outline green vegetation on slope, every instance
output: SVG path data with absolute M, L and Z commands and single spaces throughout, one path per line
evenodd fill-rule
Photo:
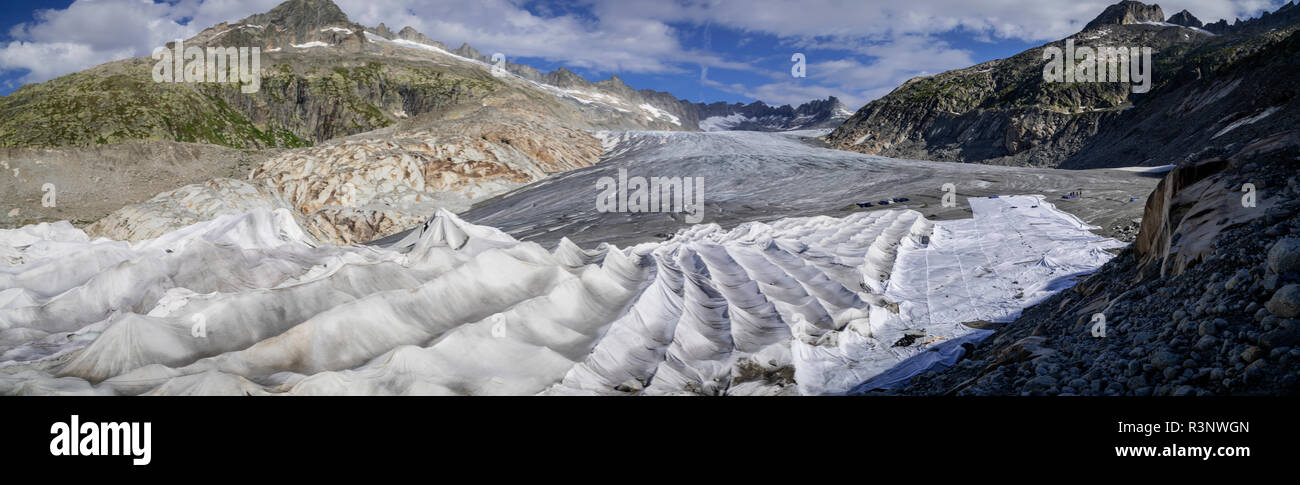
M 241 93 L 237 84 L 195 83 L 154 83 L 151 77 L 152 59 L 130 59 L 63 76 L 44 83 L 25 86 L 0 100 L 0 147 L 85 146 L 139 140 L 165 140 L 214 144 L 236 148 L 301 147 L 332 138 L 368 131 L 393 124 L 400 113 L 413 116 L 439 107 L 483 97 L 498 87 L 493 82 L 468 78 L 416 65 L 393 66 L 373 62 L 299 69 L 285 62 L 264 67 L 261 91 L 250 94 Z

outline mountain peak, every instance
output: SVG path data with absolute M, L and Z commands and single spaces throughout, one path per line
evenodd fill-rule
M 1189 11 L 1185 9 L 1170 17 L 1167 21 L 1168 23 L 1190 27 L 1199 28 L 1203 26 L 1203 23 L 1189 12 Z
M 1088 30 L 1107 25 L 1113 25 L 1134 24 L 1142 22 L 1163 22 L 1165 18 L 1163 12 L 1158 4 L 1148 5 L 1138 1 L 1124 0 L 1106 8 L 1100 15 L 1086 25 L 1083 30 Z
M 206 30 L 197 37 L 203 42 L 217 42 L 242 45 L 258 45 L 264 48 L 280 48 L 292 45 L 316 45 L 321 44 L 357 49 L 364 43 L 363 27 L 352 22 L 344 12 L 331 0 L 288 0 L 266 12 L 249 16 L 231 26 L 223 23 Z
M 346 14 L 331 0 L 287 0 L 265 13 L 251 16 L 244 23 L 262 22 L 282 25 L 295 31 L 299 27 L 314 28 L 343 23 L 352 23 Z
M 613 86 L 618 87 L 628 87 L 626 83 L 616 74 L 611 76 L 609 79 L 599 82 L 601 84 Z
M 565 67 L 560 67 L 555 70 L 545 75 L 544 82 L 551 85 L 563 88 L 569 88 L 577 86 L 582 86 L 589 83 L 583 78 Z
M 399 31 L 395 36 L 397 38 L 416 42 L 424 44 L 437 46 L 441 48 L 446 48 L 442 43 L 429 38 L 411 26 L 406 26 Z
M 463 57 L 474 59 L 481 60 L 485 57 L 481 53 L 471 46 L 466 42 L 452 52 Z

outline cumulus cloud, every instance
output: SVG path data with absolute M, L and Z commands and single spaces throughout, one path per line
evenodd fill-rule
M 432 2 L 409 0 L 378 2 L 367 0 L 341 0 L 337 2 L 353 20 L 368 26 L 382 22 L 395 29 L 410 26 L 453 47 L 465 41 L 484 52 L 502 52 L 507 58 L 534 57 L 565 63 L 572 66 L 608 71 L 651 72 L 680 72 L 682 68 L 677 63 L 689 56 L 689 51 L 682 46 L 674 29 L 665 23 L 651 19 L 620 17 L 592 19 L 576 13 L 562 13 L 548 17 L 543 17 L 506 0 L 482 0 L 470 2 Z
M 276 0 L 183 0 L 175 4 L 157 3 L 147 0 L 77 0 L 65 9 L 48 9 L 35 11 L 32 21 L 15 25 L 8 33 L 9 40 L 0 49 L 0 71 L 25 71 L 18 81 L 22 83 L 39 82 L 115 60 L 147 55 L 156 47 L 177 38 L 188 38 L 210 25 L 267 10 L 280 2 Z
M 25 69 L 29 72 L 21 78 L 22 83 L 53 78 L 71 71 L 99 64 L 105 57 L 120 58 L 129 57 L 132 51 L 124 50 L 109 52 L 97 50 L 86 44 L 67 42 L 32 42 L 12 41 L 0 49 L 0 66 L 9 66 Z
M 673 2 L 629 2 L 617 0 L 594 0 L 593 10 L 602 15 L 655 19 L 670 22 L 712 23 L 747 31 L 768 33 L 783 37 L 861 37 L 882 39 L 900 35 L 935 34 L 958 29 L 989 33 L 998 38 L 1010 38 L 1033 41 L 1057 39 L 1075 32 L 1116 0 L 1071 0 L 1053 1 L 1031 0 L 909 0 L 905 2 L 822 0 L 749 0 L 743 1 L 707 0 L 685 4 Z M 1205 22 L 1249 16 L 1263 9 L 1275 9 L 1287 0 L 1176 0 L 1158 2 L 1168 16 L 1185 8 Z

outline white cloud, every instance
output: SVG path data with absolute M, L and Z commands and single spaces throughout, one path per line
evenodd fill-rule
M 661 20 L 641 17 L 611 14 L 595 17 L 564 13 L 542 18 L 508 0 L 478 0 L 470 2 L 432 2 L 421 0 L 392 0 L 382 3 L 371 0 L 335 0 L 355 22 L 372 26 L 384 23 L 394 30 L 409 26 L 454 48 L 467 42 L 483 53 L 503 53 L 507 59 L 531 57 L 602 72 L 685 73 L 683 65 L 706 66 L 736 70 L 755 70 L 751 65 L 725 59 L 716 53 L 687 48 L 681 42 L 679 32 Z
M 958 28 L 990 33 L 995 37 L 1033 41 L 1058 39 L 1076 31 L 1117 0 L 1062 0 L 1053 2 L 1040 0 L 908 0 L 904 2 L 826 0 L 751 0 L 745 1 L 705 0 L 684 5 L 670 2 L 630 2 L 618 0 L 594 0 L 594 11 L 601 15 L 656 19 L 668 22 L 712 23 L 742 30 L 768 33 L 783 37 L 857 37 L 883 39 L 898 35 L 937 34 Z M 1186 8 L 1206 23 L 1222 18 L 1247 17 L 1262 9 L 1275 9 L 1287 0 L 1168 0 L 1158 2 L 1167 16 Z
M 105 56 L 114 57 L 129 57 L 130 51 L 105 52 L 95 50 L 86 44 L 66 42 L 30 42 L 12 41 L 0 49 L 0 66 L 19 66 L 31 70 L 24 79 L 49 79 L 66 73 L 70 66 L 89 67 L 100 63 Z M 49 62 L 55 58 L 60 62 Z
M 798 79 L 792 77 L 789 71 L 771 73 L 771 82 L 747 86 L 743 84 L 713 82 L 707 83 L 717 89 L 777 104 L 799 104 L 815 98 L 835 96 L 853 110 L 887 93 L 905 81 L 917 76 L 934 74 L 952 69 L 967 67 L 977 63 L 969 51 L 951 47 L 948 43 L 925 35 L 902 35 L 893 40 L 850 45 L 841 43 L 834 48 L 856 52 L 871 61 L 847 57 L 821 59 L 813 50 L 807 57 L 806 78 Z
M 0 49 L 0 71 L 23 70 L 29 71 L 18 80 L 23 83 L 38 82 L 114 60 L 147 55 L 156 47 L 177 38 L 187 38 L 211 25 L 266 10 L 279 3 L 275 0 L 183 0 L 175 4 L 157 3 L 147 0 L 76 0 L 66 9 L 36 11 L 32 22 L 15 25 L 8 33 L 11 40 Z M 186 19 L 193 19 L 187 24 L 181 24 Z
M 510 58 L 535 57 L 602 71 L 659 72 L 682 72 L 677 64 L 692 55 L 680 44 L 676 31 L 661 21 L 637 18 L 602 18 L 594 21 L 570 13 L 544 19 L 506 0 L 478 0 L 470 2 L 435 2 L 404 0 L 380 3 L 369 0 L 339 0 L 338 4 L 353 20 L 365 25 L 384 23 L 395 30 L 408 25 L 454 48 L 464 41 L 485 53 L 500 52 Z

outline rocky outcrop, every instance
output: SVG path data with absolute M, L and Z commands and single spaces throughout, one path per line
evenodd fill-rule
M 446 49 L 446 46 L 440 42 L 431 39 L 409 26 L 406 26 L 399 31 L 395 36 L 391 36 L 388 38 L 398 38 L 434 46 L 439 48 Z
M 187 41 L 187 45 L 220 46 L 259 46 L 264 51 L 293 49 L 297 46 L 312 46 L 316 43 L 355 52 L 360 51 L 366 42 L 363 27 L 351 21 L 343 11 L 330 0 L 288 0 L 267 12 L 253 15 L 232 24 L 221 23 L 209 28 Z
M 1235 19 L 1230 23 L 1224 19 L 1202 26 L 1206 30 L 1219 35 L 1225 34 L 1248 33 L 1258 34 L 1273 29 L 1284 28 L 1294 22 L 1294 16 L 1298 13 L 1296 3 L 1292 0 L 1283 5 L 1273 12 L 1264 11 L 1260 17 L 1245 20 Z
M 589 166 L 599 160 L 601 143 L 581 130 L 571 129 L 539 115 L 516 111 L 508 112 L 493 108 L 484 108 L 467 117 L 440 121 L 419 130 L 367 135 L 339 140 L 315 147 L 290 151 L 269 159 L 251 172 L 250 180 L 285 199 L 299 213 L 307 219 L 309 231 L 321 239 L 342 244 L 364 242 L 386 236 L 419 223 L 440 208 L 456 211 L 465 210 L 473 203 L 556 173 Z
M 1188 166 L 1175 168 L 1158 185 L 1148 198 L 1145 208 L 1143 222 L 1134 246 L 1134 253 L 1140 266 L 1148 265 L 1155 261 L 1170 262 L 1171 253 L 1180 260 L 1174 263 L 1174 274 L 1180 273 L 1189 260 L 1201 256 L 1182 254 L 1173 248 L 1174 236 L 1182 226 L 1185 217 L 1194 212 L 1198 218 L 1208 214 L 1213 218 L 1214 208 L 1210 208 L 1206 211 L 1194 211 L 1198 196 L 1206 195 L 1205 188 L 1215 184 L 1203 184 L 1197 189 L 1190 188 L 1228 167 L 1227 161 L 1218 158 L 1199 162 Z M 1213 206 L 1223 205 L 1219 197 L 1213 197 L 1208 205 Z M 1163 276 L 1167 268 L 1162 266 L 1160 271 Z
M 467 116 L 438 122 L 410 131 L 389 130 L 337 140 L 313 147 L 291 150 L 273 155 L 252 169 L 247 181 L 220 178 L 162 193 L 145 202 L 120 208 L 86 229 L 91 236 L 139 242 L 204 220 L 261 209 L 288 209 L 304 229 L 319 241 L 335 244 L 351 244 L 372 241 L 419 224 L 439 209 L 463 211 L 473 203 L 557 173 L 590 166 L 598 161 L 602 148 L 598 140 L 582 131 L 564 126 L 537 114 L 486 106 Z
M 543 77 L 543 81 L 547 84 L 561 88 L 571 88 L 588 86 L 590 83 L 585 79 L 564 67 L 561 67 L 547 74 Z
M 1125 0 L 1107 7 L 1104 11 L 1085 26 L 1085 31 L 1108 25 L 1120 25 L 1135 24 L 1143 22 L 1163 22 L 1165 18 L 1159 5 L 1147 5 L 1141 2 L 1129 0 Z
M 1263 139 L 1245 147 L 1231 157 L 1217 157 L 1201 160 L 1178 167 L 1165 176 L 1148 198 L 1140 231 L 1134 246 L 1134 254 L 1140 272 L 1150 268 L 1162 277 L 1178 275 L 1213 251 L 1215 243 L 1225 231 L 1265 216 L 1280 200 L 1276 196 L 1262 197 L 1247 189 L 1245 183 L 1258 190 L 1260 181 L 1240 176 L 1243 172 L 1257 171 L 1260 158 L 1270 161 L 1281 153 L 1300 150 L 1300 131 L 1292 130 Z
M 1204 24 L 1198 19 L 1185 9 L 1170 17 L 1166 22 L 1168 23 L 1190 27 L 1201 28 Z

